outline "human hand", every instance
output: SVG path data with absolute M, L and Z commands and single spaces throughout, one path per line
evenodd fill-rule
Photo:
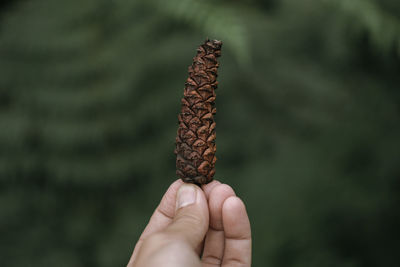
M 235 194 L 232 188 L 215 180 L 207 185 L 202 186 L 203 190 L 192 184 L 185 184 L 179 179 L 170 186 L 152 216 L 136 245 L 127 267 L 214 267 L 218 266 L 225 267 L 251 267 L 251 235 L 250 224 L 244 204 Z

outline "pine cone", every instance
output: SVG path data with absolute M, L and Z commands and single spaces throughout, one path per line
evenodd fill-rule
M 221 54 L 221 50 L 222 42 L 215 40 L 206 40 L 204 44 L 197 49 L 197 54 L 193 59 L 192 65 L 188 67 L 189 76 L 185 84 L 184 95 L 181 102 L 181 112 L 178 117 L 179 128 L 177 132 L 175 153 L 177 156 L 176 163 L 176 174 L 185 182 L 200 184 L 208 183 L 212 180 L 215 173 L 216 151 L 216 143 L 215 145 L 216 134 L 215 130 L 216 126 L 213 116 L 216 112 L 215 103 L 216 96 L 215 91 L 219 82 L 216 81 L 218 64 L 217 59 Z

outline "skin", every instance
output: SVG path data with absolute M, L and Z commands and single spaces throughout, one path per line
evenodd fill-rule
M 207 185 L 203 185 L 202 190 L 196 185 L 183 183 L 181 180 L 177 180 L 170 186 L 150 219 L 148 224 L 139 239 L 129 262 L 128 267 L 205 267 L 251 267 L 251 233 L 250 224 L 244 203 L 236 195 L 230 186 L 215 180 Z

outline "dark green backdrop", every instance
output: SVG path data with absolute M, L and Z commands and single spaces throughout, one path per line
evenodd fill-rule
M 82 0 L 78 1 L 21 0 L 1 2 L 0 11 L 0 266 L 123 266 L 127 263 L 137 238 L 168 185 L 175 180 L 174 142 L 184 81 L 196 47 L 208 37 L 224 41 L 217 101 L 217 179 L 231 185 L 247 205 L 254 237 L 254 266 L 301 267 L 340 266 L 350 267 L 399 266 L 400 140 L 400 2 L 396 0 L 239 0 L 235 1 L 175 0 Z

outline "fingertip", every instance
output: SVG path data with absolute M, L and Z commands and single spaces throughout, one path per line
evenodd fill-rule
M 228 198 L 224 201 L 223 208 L 224 211 L 229 213 L 233 213 L 240 210 L 240 211 L 245 210 L 245 206 L 243 202 L 239 197 L 235 196 L 232 196 Z
M 223 204 L 222 211 L 224 231 L 225 231 L 227 238 L 238 239 L 251 239 L 251 232 L 250 223 L 244 202 L 237 196 L 233 196 L 228 198 L 227 198 Z
M 213 189 L 215 186 L 216 188 L 216 186 L 221 184 L 222 183 L 217 180 L 214 180 L 210 182 L 210 183 L 202 185 L 201 187 L 203 190 L 208 201 L 209 198 L 209 195 Z
M 179 178 L 175 180 L 170 186 L 170 187 L 174 187 L 178 185 L 180 186 L 181 185 L 185 182 L 181 181 L 183 180 Z
M 180 186 L 184 183 L 181 179 L 178 179 L 176 180 L 172 183 L 171 184 L 167 190 L 164 196 L 167 195 L 171 195 L 169 194 L 176 195 L 177 192 Z
M 182 179 L 177 179 L 170 185 L 166 192 L 163 196 L 159 204 L 158 209 L 164 214 L 168 217 L 173 217 L 175 212 L 175 208 L 176 196 L 178 190 L 183 183 Z

